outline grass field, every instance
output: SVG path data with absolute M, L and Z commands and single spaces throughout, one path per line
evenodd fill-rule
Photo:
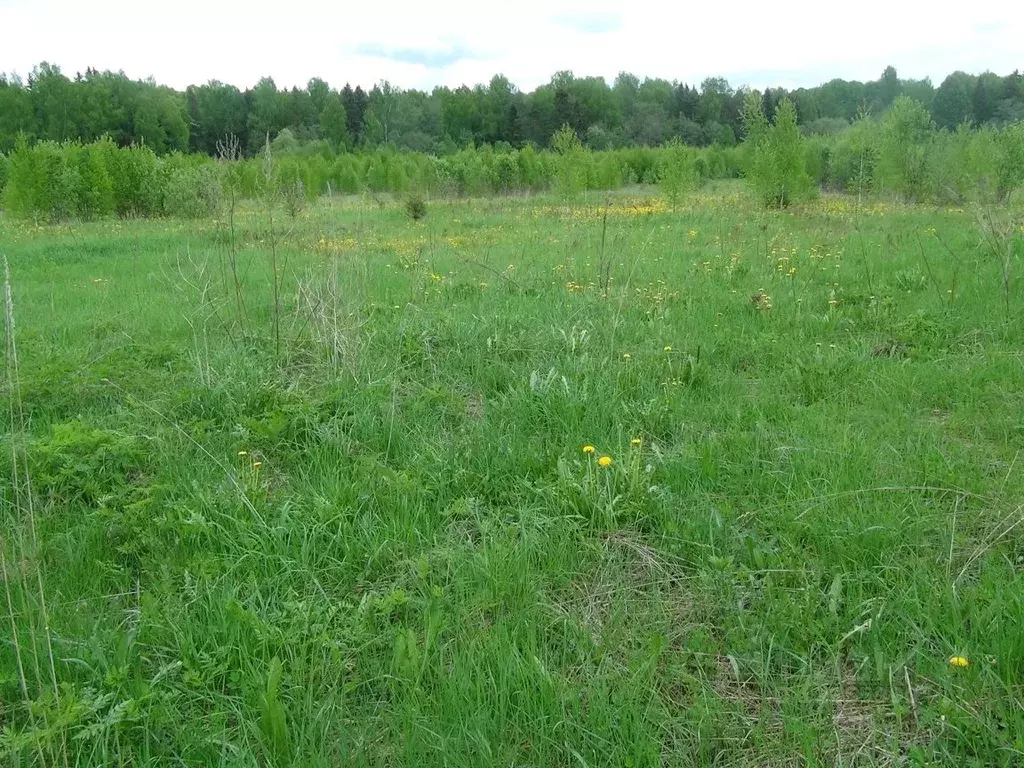
M 322 201 L 296 218 L 251 206 L 219 221 L 114 221 L 39 228 L 1 220 L 0 250 L 9 258 L 19 368 L 8 351 L 3 493 L 4 615 L 0 649 L 0 763 L 6 766 L 544 766 L 1021 765 L 1024 754 L 1024 320 L 1017 280 L 1024 243 L 1020 219 L 1005 228 L 1016 254 L 1001 259 L 970 212 L 825 197 L 786 213 L 758 211 L 735 185 L 691 195 L 677 211 L 641 191 L 567 204 L 547 197 L 430 203 L 427 219 L 411 222 L 399 206 L 360 199 Z

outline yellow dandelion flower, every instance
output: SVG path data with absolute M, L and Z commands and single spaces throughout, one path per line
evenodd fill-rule
M 642 445 L 642 441 L 640 437 L 636 437 L 631 439 L 631 445 L 634 447 L 638 447 Z
M 962 656 L 954 656 L 949 659 L 949 663 L 952 667 L 959 668 L 965 668 L 969 667 L 970 663 L 966 657 Z
M 611 466 L 613 462 L 612 456 L 601 456 L 598 460 L 599 466 L 607 468 Z
M 590 455 L 595 453 L 595 446 L 588 444 L 583 446 L 582 450 L 584 454 Z
M 252 464 L 253 469 L 257 469 L 262 466 L 262 462 L 258 461 L 254 461 Z
M 631 360 L 633 356 L 629 353 L 624 353 L 622 357 L 623 357 L 624 360 Z
M 671 345 L 667 345 L 665 346 L 664 347 L 664 352 L 670 352 L 672 351 L 672 347 Z
M 240 450 L 239 452 L 238 450 L 238 456 L 244 456 L 248 455 L 248 452 L 244 450 Z

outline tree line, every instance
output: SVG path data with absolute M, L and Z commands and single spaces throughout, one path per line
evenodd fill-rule
M 43 62 L 24 81 L 13 75 L 0 75 L 0 152 L 11 153 L 20 135 L 26 142 L 75 140 L 86 143 L 108 136 L 117 146 L 144 145 L 159 155 L 184 151 L 215 156 L 225 136 L 239 137 L 242 153 L 251 157 L 260 151 L 268 136 L 285 145 L 311 146 L 328 154 L 347 150 L 389 147 L 445 156 L 471 146 L 547 148 L 559 128 L 568 125 L 586 148 L 600 150 L 639 146 L 660 146 L 674 140 L 696 147 L 736 145 L 745 135 L 744 110 L 751 92 L 760 98 L 764 115 L 773 116 L 782 100 L 792 101 L 798 126 L 807 134 L 829 135 L 843 131 L 865 112 L 880 115 L 902 95 L 921 103 L 936 126 L 952 130 L 965 123 L 996 126 L 1024 120 L 1024 76 L 1017 72 L 1008 75 L 952 73 L 936 89 L 929 80 L 904 80 L 889 66 L 878 80 L 863 82 L 835 79 L 815 88 L 766 88 L 762 93 L 734 87 L 724 78 L 708 78 L 698 85 L 621 74 L 610 84 L 602 77 L 578 77 L 569 72 L 557 72 L 550 82 L 526 93 L 500 75 L 477 87 L 438 87 L 429 92 L 399 88 L 383 80 L 368 91 L 359 86 L 336 89 L 316 77 L 303 88 L 280 89 L 270 77 L 245 90 L 215 81 L 178 91 L 150 80 L 132 80 L 122 73 L 89 69 L 70 78 L 57 67 Z

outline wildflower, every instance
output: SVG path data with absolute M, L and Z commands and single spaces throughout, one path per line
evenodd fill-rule
M 640 447 L 642 443 L 642 442 L 641 438 L 637 437 L 631 439 L 631 445 L 634 447 Z
M 253 470 L 257 469 L 262 466 L 262 462 L 258 461 L 254 461 L 252 464 Z
M 969 661 L 966 657 L 962 656 L 954 656 L 949 659 L 949 663 L 952 667 L 959 668 L 965 668 L 969 667 Z
M 238 450 L 238 456 L 240 456 L 240 457 L 248 455 L 248 452 L 244 450 L 240 450 L 239 452 Z
M 628 352 L 623 354 L 622 358 L 627 361 L 632 359 L 632 355 Z
M 672 346 L 670 345 L 666 345 L 664 348 L 664 352 L 671 352 L 672 350 Z
M 599 466 L 606 468 L 611 466 L 613 462 L 612 456 L 601 456 L 598 460 Z
M 590 455 L 595 453 L 595 446 L 588 444 L 583 446 L 582 450 L 584 454 Z

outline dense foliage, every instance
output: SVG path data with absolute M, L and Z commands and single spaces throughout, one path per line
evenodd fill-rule
M 675 138 L 691 146 L 732 145 L 743 135 L 743 108 L 749 89 L 735 88 L 722 78 L 707 78 L 698 86 L 622 73 L 610 84 L 600 77 L 578 77 L 563 71 L 532 92 L 523 92 L 499 74 L 485 86 L 434 89 L 431 93 L 399 89 L 384 80 L 369 91 L 347 85 L 338 91 L 316 77 L 305 88 L 280 89 L 270 77 L 245 90 L 214 81 L 178 92 L 150 81 L 132 81 L 122 73 L 87 71 L 70 79 L 56 67 L 43 62 L 26 80 L 0 75 L 0 152 L 12 151 L 19 133 L 32 141 L 93 141 L 107 134 L 117 145 L 144 144 L 159 154 L 190 151 L 215 156 L 218 142 L 228 135 L 238 136 L 245 154 L 258 154 L 266 139 L 287 130 L 296 142 L 320 141 L 334 150 L 384 146 L 443 155 L 474 144 L 547 147 L 559 127 L 568 125 L 586 147 L 596 150 L 630 146 L 659 146 Z M 937 89 L 928 81 L 901 80 L 890 66 L 878 80 L 865 83 L 833 80 L 818 87 L 791 91 L 772 87 L 758 94 L 765 114 L 771 116 L 784 97 L 792 101 L 798 122 L 809 135 L 842 131 L 864 108 L 877 116 L 903 95 L 921 103 L 937 126 L 953 130 L 964 122 L 998 125 L 1024 119 L 1024 77 L 1017 72 L 1007 75 L 953 73 Z
M 222 188 L 221 174 L 210 160 L 201 156 L 176 154 L 160 158 L 144 146 L 119 147 L 107 138 L 90 144 L 42 142 L 29 147 L 22 139 L 5 162 L 8 167 L 6 185 L 0 180 L 4 207 L 12 214 L 26 218 L 41 218 L 56 221 L 72 218 L 91 219 L 114 214 L 125 217 L 175 216 L 193 218 L 211 214 L 219 207 Z
M 594 152 L 586 149 L 568 128 L 564 131 L 558 150 L 470 148 L 442 157 L 385 148 L 361 153 L 325 154 L 282 150 L 278 142 L 271 143 L 272 171 L 269 180 L 263 157 L 222 163 L 201 155 L 174 154 L 160 157 L 146 147 L 117 148 L 109 139 L 91 144 L 43 142 L 30 146 L 22 140 L 9 157 L 9 179 L 5 190 L 0 184 L 0 198 L 8 212 L 21 217 L 57 221 L 72 218 L 88 219 L 116 213 L 122 216 L 180 216 L 193 218 L 215 212 L 222 198 L 222 187 L 230 183 L 233 193 L 244 198 L 261 197 L 269 184 L 294 211 L 296 194 L 309 200 L 324 194 L 418 193 L 439 197 L 479 196 L 552 190 L 569 200 L 588 190 L 609 190 L 637 183 L 657 184 L 666 173 L 677 173 L 676 148 L 637 148 Z M 704 179 L 740 176 L 739 149 L 714 147 L 699 150 L 685 147 L 689 188 L 695 188 Z
M 325 194 L 391 193 L 451 197 L 554 191 L 563 200 L 574 200 L 586 191 L 616 189 L 635 184 L 657 184 L 671 206 L 707 180 L 745 176 L 756 196 L 769 208 L 804 201 L 819 189 L 944 204 L 1003 201 L 1024 185 L 1024 123 L 950 131 L 936 127 L 921 104 L 903 96 L 878 120 L 863 117 L 837 136 L 803 136 L 796 126 L 795 105 L 786 98 L 776 105 L 774 120 L 769 120 L 758 97 L 749 93 L 745 116 L 747 139 L 740 147 L 692 148 L 675 139 L 661 148 L 640 147 L 593 151 L 567 126 L 555 134 L 552 150 L 482 146 L 441 156 L 386 148 L 336 154 L 328 148 L 282 136 L 268 145 L 273 160 L 270 178 L 263 157 L 219 162 L 200 154 L 159 156 L 146 146 L 117 147 L 109 138 L 89 144 L 20 141 L 9 156 L 0 155 L 0 202 L 9 213 L 22 217 L 56 221 L 72 218 L 88 219 L 109 215 L 198 217 L 216 212 L 228 186 L 229 197 L 261 198 L 269 185 L 293 215 L 304 202 Z

